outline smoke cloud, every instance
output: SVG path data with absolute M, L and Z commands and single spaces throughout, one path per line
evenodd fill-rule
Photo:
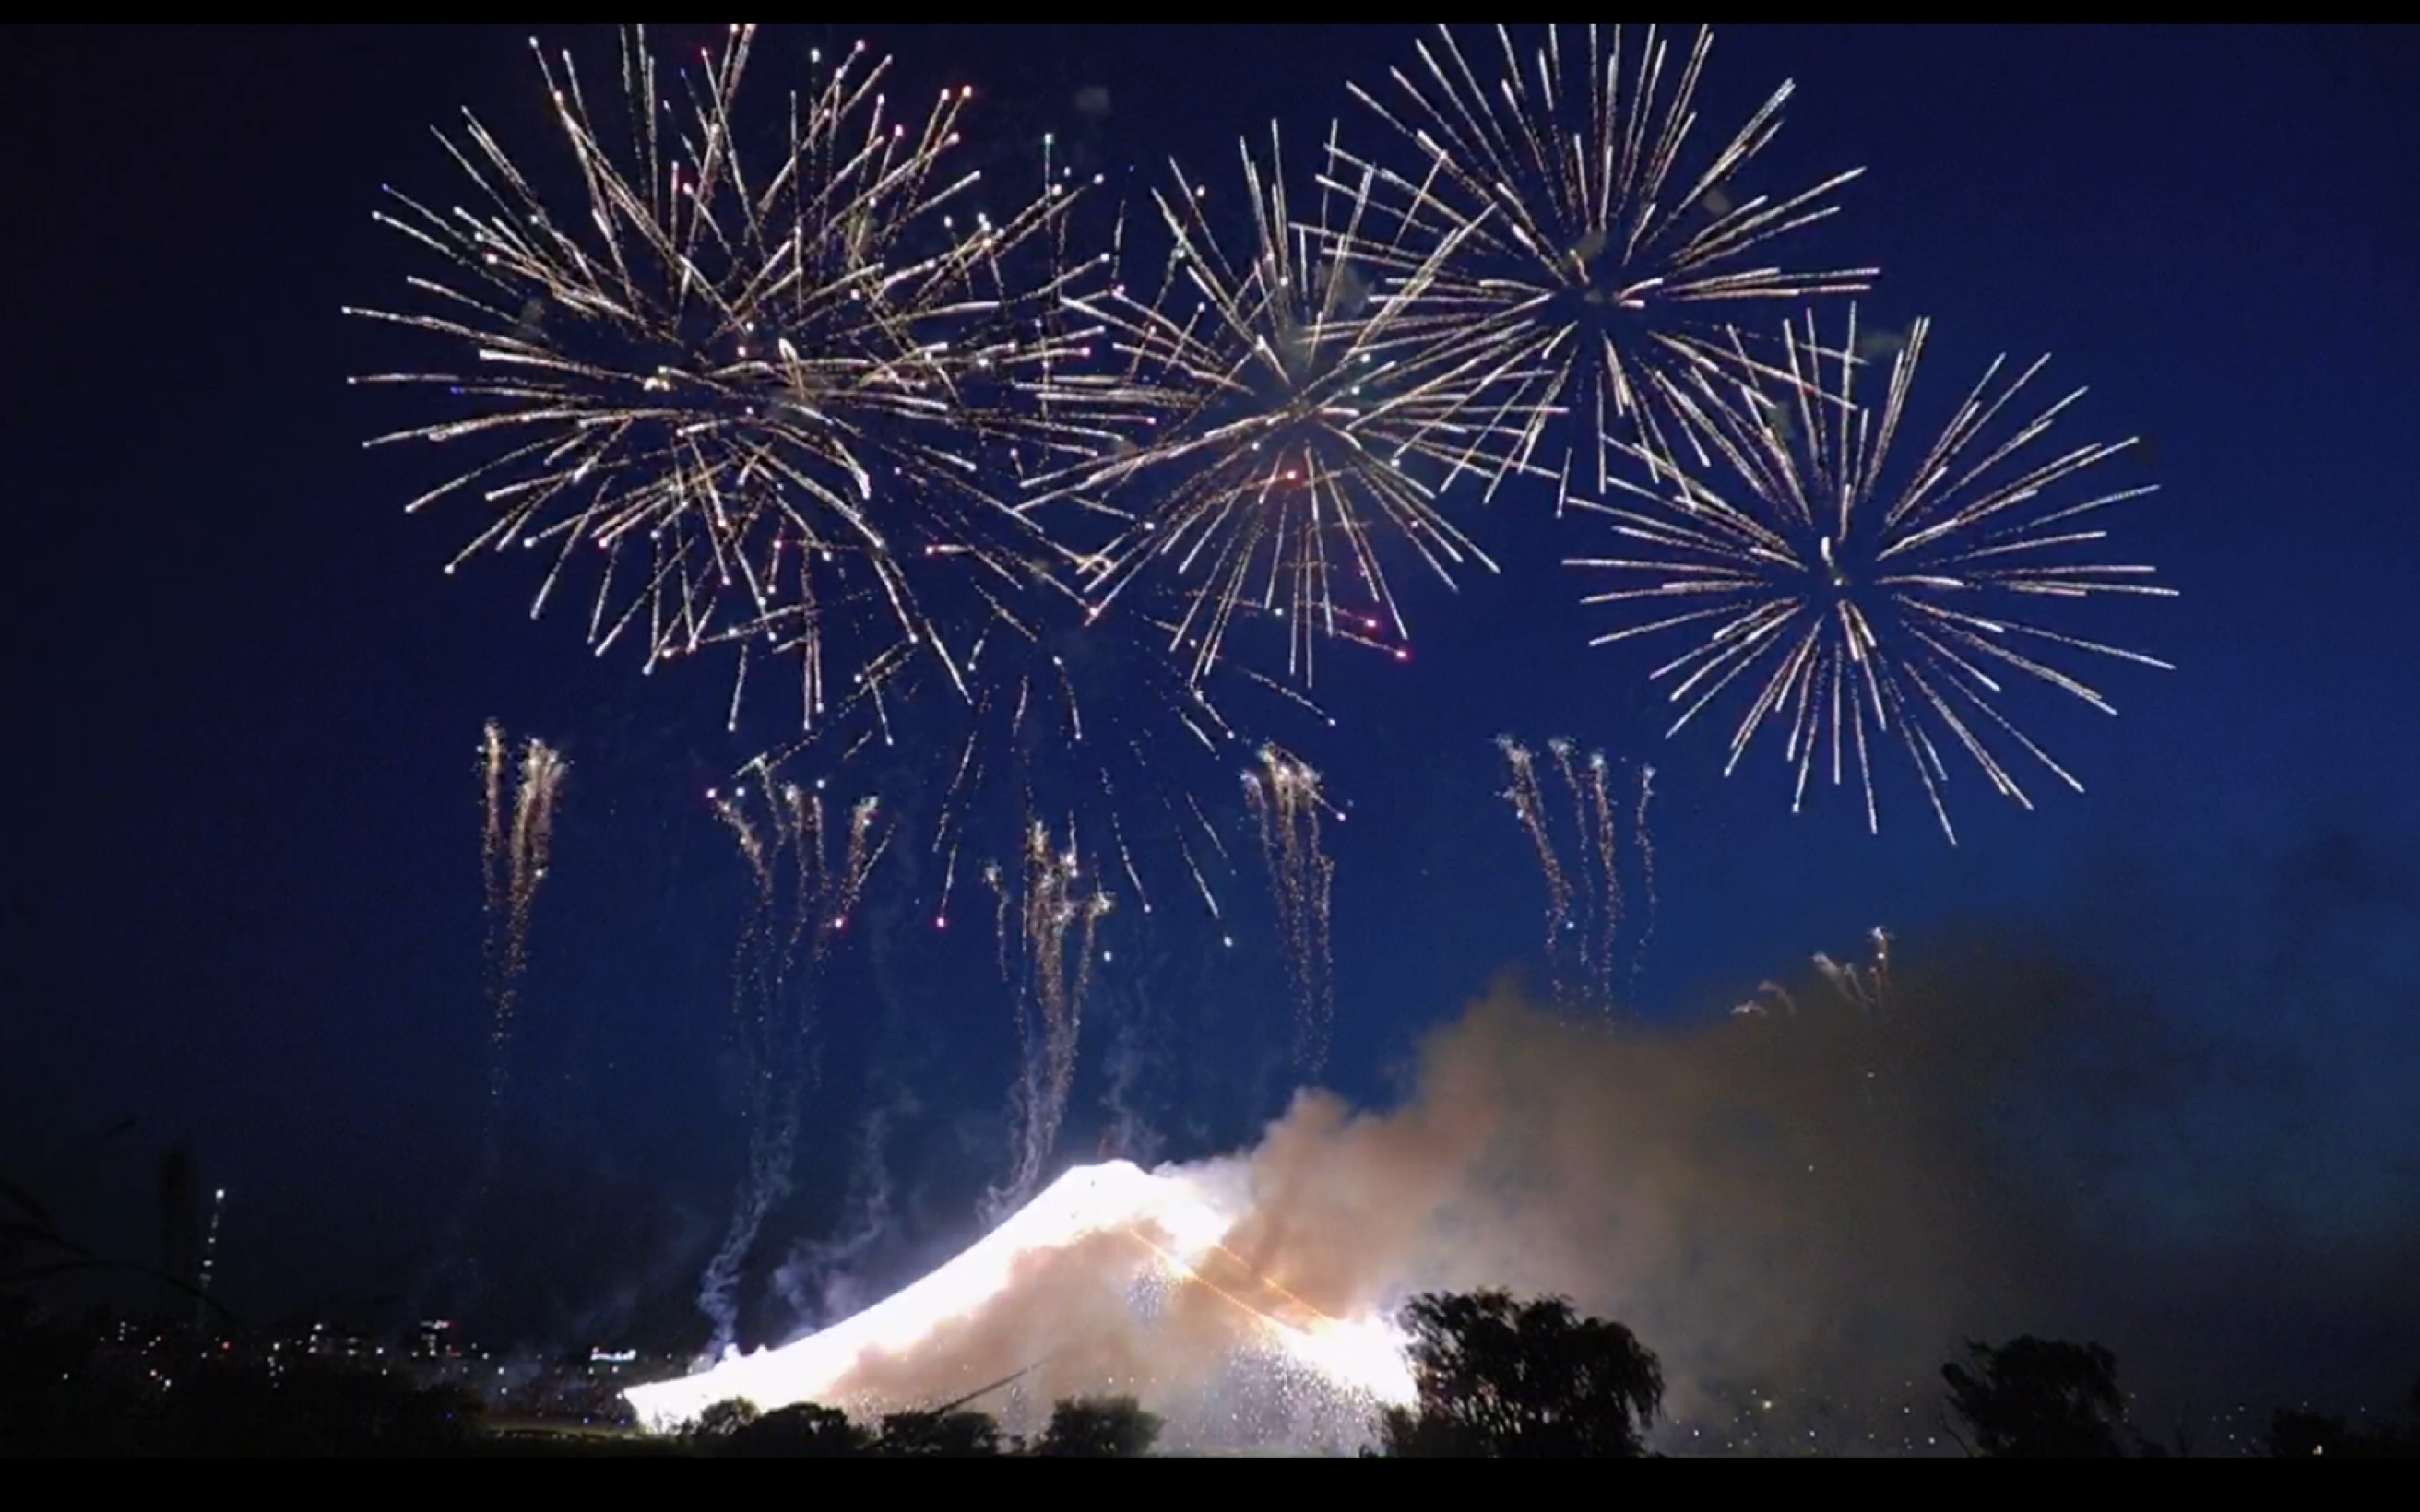
M 2175 1413 L 2250 1407 L 2257 1426 L 2324 1360 L 2334 1387 L 2397 1396 L 2420 1353 L 2420 1140 L 2393 1098 L 2362 1100 L 2418 1067 L 2411 1035 L 2377 1030 L 2358 1085 L 2289 1051 L 2257 1015 L 2177 1012 L 2121 971 L 2083 968 L 2050 938 L 1996 935 L 1858 973 L 1824 962 L 1714 1021 L 1667 1027 L 1569 1022 L 1509 980 L 1419 1042 L 1397 1106 L 1361 1110 L 1325 1091 L 1302 1090 L 1254 1149 L 1224 1160 L 1161 1168 L 1239 1218 L 1196 1284 L 1156 1281 L 1155 1234 L 1111 1229 L 1027 1258 L 997 1297 L 899 1357 L 863 1361 L 835 1397 L 934 1404 L 1025 1372 L 1013 1391 L 979 1402 L 1007 1418 L 1072 1392 L 1135 1391 L 1187 1437 L 1233 1438 L 1246 1421 L 1292 1444 L 1355 1443 L 1369 1408 L 1275 1365 L 1255 1311 L 1286 1323 L 1388 1315 L 1415 1291 L 1491 1288 L 1569 1297 L 1584 1311 L 1627 1322 L 1665 1361 L 1670 1433 L 1737 1431 L 1765 1403 L 1805 1448 L 1919 1448 L 1938 1426 L 1938 1367 L 1965 1341 L 2032 1333 L 2110 1344 L 2147 1431 L 2164 1437 Z M 2276 872 L 2280 944 L 2243 941 L 2253 958 L 2230 989 L 2251 1003 L 2296 983 L 2304 1013 L 2375 1024 L 2388 970 L 2361 973 L 2360 1003 L 2321 1003 L 2308 952 L 2366 962 L 2364 919 L 2399 939 L 2419 895 L 2403 872 L 2361 867 L 2324 846 Z M 2348 1382 L 2347 1361 L 2377 1379 Z
M 1807 1009 L 1678 1031 L 1618 1030 L 1559 1021 L 1509 981 L 1422 1043 L 1409 1097 L 1391 1111 L 1358 1112 L 1326 1092 L 1304 1091 L 1249 1154 L 1168 1170 L 1241 1218 L 1193 1284 L 1167 1281 L 1156 1253 L 1174 1240 L 1147 1230 L 1107 1230 L 1027 1258 L 995 1299 L 899 1356 L 867 1359 L 831 1395 L 843 1400 L 933 1404 L 1018 1376 L 1004 1416 L 1077 1391 L 1132 1390 L 1185 1429 L 1257 1415 L 1296 1445 L 1307 1431 L 1348 1442 L 1368 1412 L 1269 1348 L 1263 1316 L 1287 1325 L 1388 1315 L 1417 1290 L 1493 1287 L 1571 1297 L 1585 1309 L 1626 1320 L 1665 1355 L 1676 1414 L 1709 1412 L 1742 1390 L 1770 1393 L 1776 1381 L 1821 1381 L 1831 1396 L 1880 1400 L 1935 1365 L 1962 1335 L 2021 1322 L 2052 1231 L 1993 1155 L 1986 1114 L 2079 1000 L 2055 982 L 2016 978 L 1950 1015 L 1916 1007 L 1922 986 L 1894 983 L 1865 1001 L 1813 982 L 1788 999 Z

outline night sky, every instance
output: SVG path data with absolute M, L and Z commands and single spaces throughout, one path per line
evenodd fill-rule
M 225 1294 L 263 1315 L 351 1295 L 414 1300 L 476 1153 L 486 1074 L 474 745 L 484 718 L 555 742 L 573 763 L 528 975 L 483 1312 L 494 1331 L 545 1340 L 698 1328 L 690 1298 L 738 1166 L 728 966 L 745 881 L 702 795 L 755 747 L 724 733 L 722 674 L 587 655 L 580 612 L 526 617 L 535 575 L 510 560 L 443 577 L 469 514 L 401 512 L 437 462 L 361 440 L 432 416 L 427 395 L 347 388 L 414 348 L 338 311 L 394 300 L 425 261 L 369 220 L 382 181 L 444 199 L 458 180 L 428 131 L 470 105 L 509 144 L 554 148 L 520 31 L 439 29 L 0 31 L 8 229 L 5 339 L 16 771 L 0 1037 L 0 1161 L 99 1242 L 147 1257 L 153 1156 L 184 1142 L 227 1198 Z M 1705 91 L 1709 131 L 1742 118 L 1785 76 L 1800 85 L 1767 166 L 1798 181 L 1867 166 L 1797 261 L 1880 265 L 1863 319 L 1935 321 L 1926 389 L 1961 391 L 1993 355 L 2054 353 L 2053 383 L 2088 386 L 2076 433 L 2147 443 L 2107 469 L 2162 490 L 2112 526 L 2183 595 L 2111 622 L 2178 671 L 2113 671 L 2116 720 L 2045 693 L 2017 706 L 2088 789 L 2040 783 L 2025 814 L 1960 771 L 1953 850 L 1893 767 L 1879 840 L 1843 792 L 1793 817 L 1778 751 L 1761 747 L 1726 780 L 1724 726 L 1665 740 L 1646 649 L 1603 648 L 1562 557 L 1591 543 L 1517 496 L 1481 522 L 1505 572 L 1412 594 L 1413 658 L 1338 656 L 1319 687 L 1342 729 L 1308 749 L 1352 816 L 1335 830 L 1337 1026 L 1326 1085 L 1384 1103 L 1418 1037 L 1537 951 L 1543 882 L 1505 804 L 1496 735 L 1563 736 L 1655 768 L 1656 915 L 1627 996 L 1649 1024 L 1691 1026 L 1887 924 L 1902 959 L 2056 953 L 2128 1013 L 2143 1065 L 2073 1096 L 2129 1196 L 2098 1207 L 2145 1261 L 2222 1276 L 2255 1231 L 2337 1257 L 2411 1254 L 2420 1194 L 2420 710 L 2412 672 L 2420 339 L 2420 32 L 1781 27 L 1720 33 Z M 783 1253 L 880 1218 L 848 1265 L 876 1289 L 965 1241 L 998 1159 L 1014 1038 L 984 930 L 933 941 L 910 873 L 879 880 L 830 980 L 800 1195 L 776 1216 L 749 1307 L 752 1337 L 783 1337 L 803 1320 L 763 1280 Z M 1046 130 L 1115 182 L 1151 180 L 1172 153 L 1215 186 L 1235 183 L 1234 137 L 1280 117 L 1304 168 L 1352 78 L 1375 84 L 1418 39 L 1408 27 L 899 28 L 868 34 L 915 85 L 973 83 L 975 150 L 1010 161 Z M 1191 1159 L 1249 1144 L 1292 1092 L 1292 1017 L 1265 905 L 1248 871 L 1233 887 L 1235 948 L 1184 908 L 1117 918 L 1062 1156 L 1089 1160 L 1112 1128 L 1132 1154 Z M 2261 1283 L 2216 1297 L 2285 1392 L 2375 1396 L 2420 1367 L 2416 1310 L 2319 1297 L 2266 1330 Z M 2119 1310 L 2034 1324 L 2156 1351 L 2158 1326 Z M 833 38 L 775 30 L 756 68 Z M 603 31 L 545 34 L 605 65 Z

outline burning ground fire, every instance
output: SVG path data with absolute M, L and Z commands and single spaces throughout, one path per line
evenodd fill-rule
M 780 1348 L 726 1358 L 688 1378 L 634 1388 L 627 1395 L 644 1423 L 668 1432 L 719 1401 L 742 1397 L 768 1411 L 809 1400 L 858 1411 L 931 1406 L 1029 1368 L 1042 1371 L 1056 1392 L 1130 1392 L 1156 1410 L 1206 1385 L 1205 1363 L 1259 1356 L 1325 1397 L 1357 1402 L 1360 1411 L 1410 1400 L 1414 1387 L 1401 1335 L 1382 1318 L 1331 1318 L 1257 1270 L 1224 1243 L 1241 1216 L 1204 1176 L 1182 1171 L 1146 1172 L 1125 1161 L 1074 1168 L 970 1248 L 888 1299 L 827 1329 Z

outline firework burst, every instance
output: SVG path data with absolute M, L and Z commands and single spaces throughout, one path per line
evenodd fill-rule
M 1033 480 L 1028 512 L 1066 504 L 1113 522 L 1106 538 L 1080 557 L 1085 595 L 1104 610 L 1143 578 L 1165 577 L 1183 599 L 1169 634 L 1201 674 L 1218 662 L 1238 618 L 1254 611 L 1284 622 L 1288 676 L 1311 681 L 1317 643 L 1331 639 L 1378 640 L 1401 656 L 1410 631 L 1381 552 L 1392 536 L 1449 585 L 1464 568 L 1495 565 L 1441 507 L 1440 493 L 1458 477 L 1500 471 L 1519 406 L 1497 399 L 1483 419 L 1480 404 L 1503 373 L 1497 353 L 1445 358 L 1413 337 L 1403 320 L 1465 233 L 1450 230 L 1423 251 L 1381 239 L 1370 224 L 1371 174 L 1355 185 L 1325 188 L 1306 219 L 1290 198 L 1275 130 L 1266 165 L 1242 150 L 1250 244 L 1240 257 L 1211 228 L 1207 190 L 1178 170 L 1153 200 L 1170 248 L 1155 289 L 1068 295 L 1068 307 L 1100 332 L 1109 369 L 1065 379 L 1055 392 L 1095 432 L 1117 440 L 1093 456 Z M 1375 285 L 1383 256 L 1402 289 L 1384 293 Z
M 1913 465 L 1902 465 L 1899 438 L 1929 325 L 1918 320 L 1891 358 L 1878 409 L 1858 398 L 1859 342 L 1852 309 L 1845 342 L 1827 351 L 1811 318 L 1785 329 L 1779 376 L 1738 390 L 1701 382 L 1676 409 L 1711 464 L 1649 488 L 1615 481 L 1620 502 L 1588 503 L 1637 554 L 1572 560 L 1570 565 L 1619 575 L 1624 584 L 1588 600 L 1654 617 L 1597 637 L 1598 645 L 1677 630 L 1694 642 L 1651 674 L 1669 686 L 1676 733 L 1735 684 L 1755 690 L 1730 736 L 1728 773 L 1763 730 L 1778 728 L 1798 809 L 1817 770 L 1862 789 L 1869 829 L 1879 827 L 1872 748 L 1889 739 L 1904 748 L 1949 840 L 1947 749 L 1961 748 L 1999 793 L 2030 810 L 2032 802 L 2002 751 L 2011 746 L 2079 793 L 2083 784 L 2003 712 L 2004 679 L 2051 687 L 2110 715 L 2117 710 L 2097 688 L 2043 658 L 2069 653 L 2166 670 L 2170 663 L 2037 623 L 2038 610 L 2089 598 L 2174 595 L 2145 564 L 2102 561 L 2105 512 L 2155 491 L 2148 485 L 2096 492 L 2089 471 L 2133 442 L 2051 444 L 2049 436 L 2084 390 L 2034 408 L 2030 393 L 2048 358 L 2022 368 L 1996 358 Z
M 551 560 L 532 609 L 538 613 L 583 556 L 601 567 L 587 620 L 596 650 L 636 640 L 648 668 L 720 646 L 737 652 L 737 706 L 752 658 L 793 663 L 807 722 L 889 666 L 947 653 L 922 601 L 917 577 L 930 560 L 1030 543 L 1033 533 L 987 491 L 991 462 L 1024 446 L 1047 454 L 1051 423 L 1030 395 L 1073 350 L 1035 312 L 1059 304 L 1049 233 L 1070 196 L 1055 184 L 999 220 L 979 204 L 979 175 L 950 167 L 968 92 L 948 90 L 913 124 L 885 97 L 886 62 L 818 56 L 785 111 L 742 100 L 753 27 L 678 68 L 660 64 L 637 28 L 624 36 L 617 88 L 591 93 L 570 57 L 538 56 L 564 153 L 526 163 L 473 116 L 442 143 L 473 190 L 469 208 L 392 195 L 377 220 L 443 259 L 440 276 L 411 278 L 415 309 L 348 311 L 446 340 L 461 353 L 458 369 L 382 373 L 354 381 L 437 386 L 462 412 L 371 441 L 426 441 L 476 456 L 411 508 L 465 495 L 484 506 L 485 523 L 457 559 L 525 548 Z M 1034 252 L 1041 273 L 1026 296 L 1015 291 L 1021 249 Z
M 1835 193 L 1863 171 L 1852 169 L 1777 198 L 1742 187 L 1757 157 L 1773 141 L 1794 86 L 1786 82 L 1711 155 L 1700 149 L 1698 89 L 1713 39 L 1701 27 L 1683 55 L 1652 25 L 1641 36 L 1589 25 L 1568 45 L 1559 26 L 1524 60 L 1506 28 L 1496 27 L 1493 69 L 1477 68 L 1450 26 L 1419 48 L 1419 68 L 1394 69 L 1388 100 L 1355 85 L 1353 95 L 1417 147 L 1421 165 L 1407 175 L 1339 148 L 1331 150 L 1329 182 L 1376 184 L 1390 243 L 1356 247 L 1408 307 L 1398 325 L 1435 341 L 1457 366 L 1479 360 L 1516 376 L 1495 420 L 1518 427 L 1520 440 L 1489 486 L 1518 471 L 1554 478 L 1559 513 L 1576 489 L 1605 493 L 1624 439 L 1653 467 L 1669 453 L 1671 390 L 1690 375 L 1737 370 L 1743 359 L 1715 313 L 1744 301 L 1793 301 L 1865 288 L 1873 268 L 1798 271 L 1762 262 L 1769 244 L 1836 212 Z

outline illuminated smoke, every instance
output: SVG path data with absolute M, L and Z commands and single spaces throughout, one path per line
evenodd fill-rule
M 871 1310 L 783 1349 L 727 1358 L 714 1372 L 634 1392 L 643 1418 L 663 1426 L 735 1395 L 768 1408 L 811 1398 L 861 1412 L 945 1402 L 1017 1376 L 1015 1385 L 972 1403 L 1016 1427 L 1076 1392 L 1130 1392 L 1169 1420 L 1171 1445 L 1350 1449 L 1366 1438 L 1373 1405 L 1404 1390 L 1387 1320 L 1416 1291 L 1492 1288 L 1570 1297 L 1582 1311 L 1624 1320 L 1665 1359 L 1673 1414 L 1695 1423 L 1746 1384 L 1822 1382 L 1838 1396 L 1874 1399 L 1931 1374 L 1962 1336 L 2036 1324 L 2040 1290 L 2073 1231 L 2012 1172 L 1984 1114 L 2041 1068 L 2040 1047 L 2113 1014 L 2039 964 L 2007 960 L 1967 983 L 1920 978 L 1878 954 L 1872 965 L 1816 967 L 1795 995 L 1800 1011 L 1739 1014 L 1682 1030 L 1566 1022 L 1502 991 L 1425 1041 L 1412 1094 L 1398 1108 L 1368 1113 L 1308 1089 L 1248 1155 L 1149 1173 L 1120 1162 L 1077 1169 L 952 1263 Z

